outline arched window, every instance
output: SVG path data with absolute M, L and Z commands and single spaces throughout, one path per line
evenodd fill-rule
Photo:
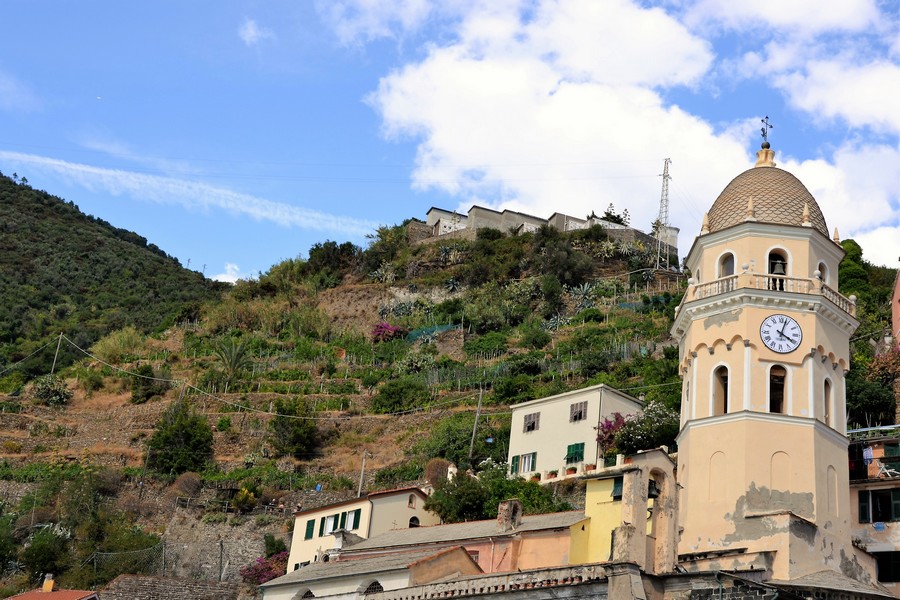
M 713 415 L 722 415 L 728 413 L 729 408 L 728 401 L 728 379 L 729 375 L 727 367 L 721 366 L 714 370 L 713 379 Z
M 784 405 L 786 384 L 786 369 L 778 364 L 770 368 L 769 377 L 769 413 L 784 413 L 785 406 Z
M 411 528 L 418 527 L 420 526 L 420 522 L 418 517 L 414 516 L 409 519 L 409 527 Z
M 771 251 L 768 256 L 768 273 L 771 277 L 769 279 L 769 289 L 783 291 L 785 288 L 785 278 L 788 272 L 788 264 L 784 254 L 779 251 Z
M 726 253 L 720 258 L 719 265 L 719 276 L 720 278 L 734 275 L 735 271 L 735 256 L 731 253 Z
M 832 412 L 831 408 L 832 404 L 832 385 L 830 380 L 826 379 L 824 383 L 823 396 L 823 422 L 827 425 L 833 427 L 833 424 L 831 420 L 832 416 Z
M 819 278 L 823 283 L 828 284 L 828 277 L 829 273 L 827 267 L 824 262 L 819 262 L 817 270 L 819 271 Z
M 306 590 L 306 591 L 301 597 L 301 599 L 306 599 L 315 598 L 315 594 L 310 590 Z
M 365 594 L 370 594 L 377 593 L 385 591 L 384 590 L 383 586 L 376 580 L 368 584 L 368 585 L 363 592 Z
M 408 507 L 411 508 L 415 508 L 416 504 L 416 498 L 414 494 L 409 494 L 408 499 Z

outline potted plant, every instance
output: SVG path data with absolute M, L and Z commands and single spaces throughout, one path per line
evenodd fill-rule
M 589 463 L 584 466 L 585 471 L 594 471 L 596 468 L 596 464 L 592 463 Z
M 577 471 L 577 467 L 573 466 L 567 466 L 566 469 L 566 474 L 568 475 L 572 475 L 576 473 Z
M 541 476 L 540 473 L 535 473 L 531 475 L 531 480 L 537 482 L 541 480 Z
M 558 473 L 558 471 L 556 470 L 552 470 L 548 472 L 547 477 L 549 479 L 551 479 L 557 477 Z

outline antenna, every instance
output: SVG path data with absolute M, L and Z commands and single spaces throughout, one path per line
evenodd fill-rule
M 657 220 L 657 229 L 656 233 L 657 241 L 657 252 L 656 269 L 660 268 L 661 262 L 668 267 L 668 251 L 663 258 L 662 251 L 664 230 L 668 231 L 669 223 L 669 180 L 671 177 L 669 174 L 669 166 L 672 161 L 670 158 L 664 158 L 664 170 L 661 175 L 662 179 L 662 188 L 660 202 L 659 214 Z

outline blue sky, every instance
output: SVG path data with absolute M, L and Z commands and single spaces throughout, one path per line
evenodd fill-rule
M 306 256 L 311 244 L 329 239 L 363 244 L 376 226 L 424 216 L 431 206 L 465 210 L 473 203 L 548 216 L 555 211 L 580 216 L 608 207 L 628 208 L 634 225 L 647 229 L 658 212 L 663 158 L 671 158 L 670 214 L 685 252 L 698 231 L 703 213 L 730 179 L 752 165 L 762 116 L 770 116 L 776 163 L 797 175 L 818 199 L 830 228 L 861 242 L 868 260 L 896 268 L 900 251 L 900 6 L 895 0 L 630 1 L 626 0 L 401 0 L 122 2 L 105 1 L 11 0 L 4 4 L 4 35 L 0 37 L 0 171 L 76 203 L 85 212 L 141 234 L 191 268 L 222 279 L 253 276 L 285 258 Z

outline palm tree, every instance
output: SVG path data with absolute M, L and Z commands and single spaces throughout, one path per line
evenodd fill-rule
M 219 361 L 225 376 L 225 391 L 237 379 L 241 372 L 245 370 L 253 364 L 253 359 L 248 353 L 248 348 L 246 342 L 242 341 L 239 342 L 234 339 L 229 337 L 217 343 L 214 349 L 214 353 Z

